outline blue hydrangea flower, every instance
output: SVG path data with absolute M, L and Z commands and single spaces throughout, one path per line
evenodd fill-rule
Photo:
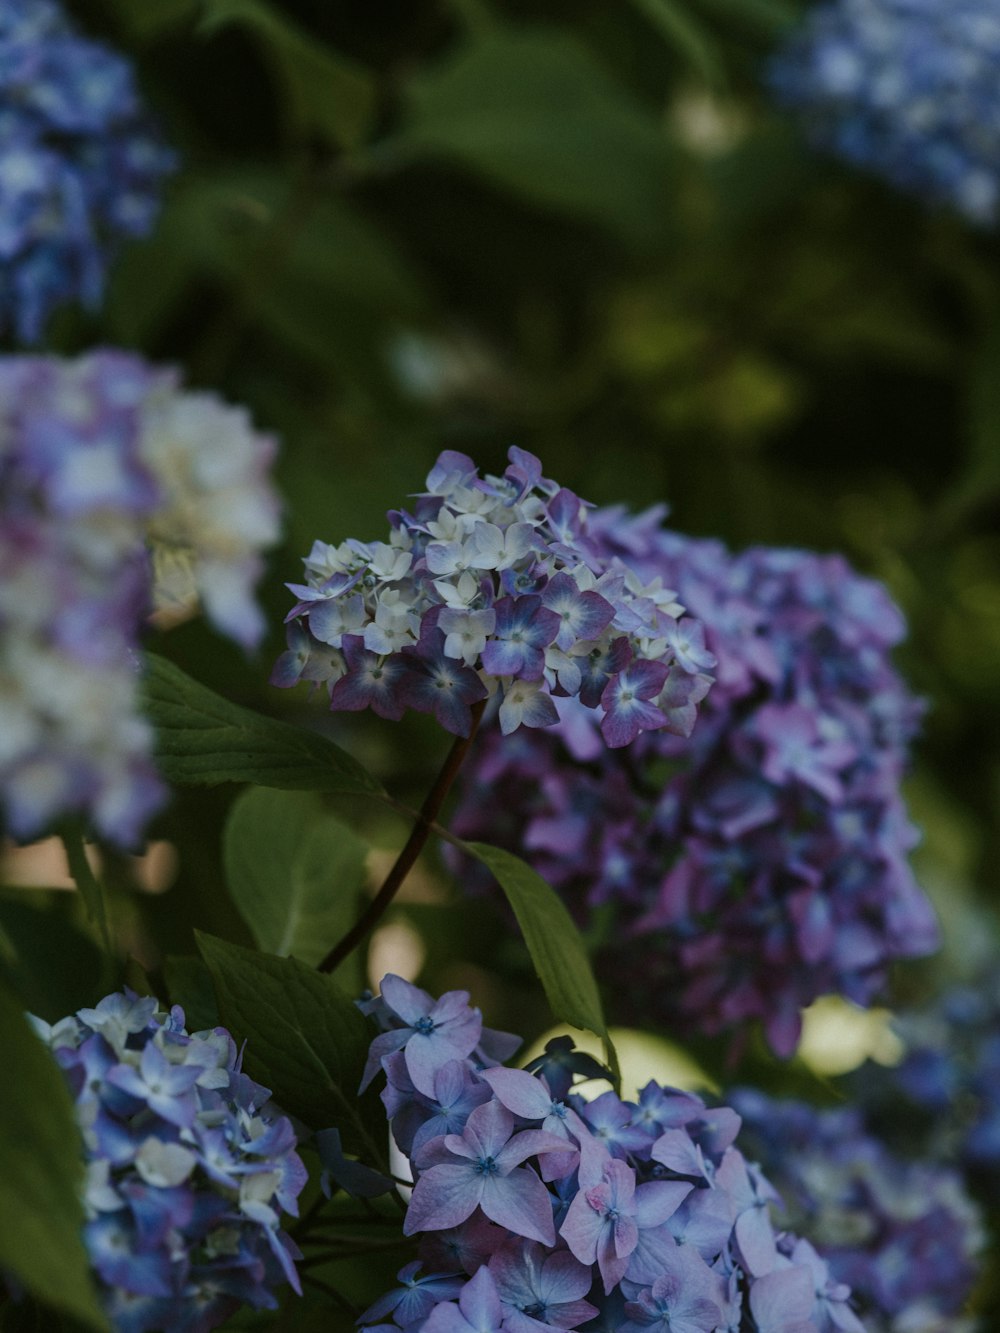
M 676 659 L 663 681 L 657 662 L 615 663 L 600 690 L 606 716 L 599 722 L 573 699 L 556 699 L 561 721 L 546 732 L 521 732 L 502 743 L 487 733 L 458 778 L 461 800 L 453 827 L 464 836 L 500 842 L 530 859 L 584 922 L 603 904 L 615 910 L 616 928 L 604 930 L 600 964 L 611 977 L 629 976 L 628 988 L 614 987 L 623 1015 L 714 1033 L 757 1019 L 776 1050 L 788 1055 L 798 1041 L 801 1008 L 823 993 L 841 993 L 864 1005 L 879 991 L 890 960 L 932 952 L 937 943 L 936 921 L 906 862 L 916 837 L 901 800 L 900 785 L 922 708 L 892 666 L 890 652 L 905 632 L 902 617 L 881 585 L 856 575 L 840 557 L 758 547 L 733 555 L 719 542 L 686 538 L 663 527 L 660 510 L 636 517 L 614 508 L 588 514 L 588 540 L 597 560 L 625 564 L 638 584 L 661 579 L 697 619 L 670 620 Z M 647 707 L 688 720 L 633 736 L 633 725 Z M 680 697 L 671 693 L 674 673 L 685 675 Z M 600 653 L 580 659 L 598 675 Z M 628 748 L 608 750 L 608 731 Z M 696 725 L 692 704 L 705 696 Z M 708 690 L 707 653 L 716 682 Z
M 140 101 L 129 62 L 102 44 L 81 36 L 54 0 L 5 0 L 0 17 L 0 333 L 11 331 L 24 342 L 38 342 L 52 309 L 74 299 L 93 309 L 100 300 L 110 262 L 124 239 L 147 235 L 157 215 L 162 181 L 175 167 L 175 155 L 165 147 Z
M 85 1241 L 110 1321 L 118 1333 L 149 1333 L 166 1327 L 204 1333 L 224 1322 L 240 1305 L 275 1308 L 274 1287 L 286 1282 L 301 1290 L 294 1263 L 299 1251 L 281 1228 L 282 1213 L 298 1216 L 296 1200 L 306 1181 L 291 1122 L 270 1103 L 270 1093 L 241 1072 L 236 1046 L 225 1028 L 187 1033 L 182 1009 L 160 1012 L 156 1001 L 125 992 L 108 995 L 98 1005 L 52 1026 L 36 1021 L 36 1028 L 52 1049 L 74 1097 L 87 1169 Z
M 575 696 L 600 719 L 600 734 L 609 747 L 627 746 L 641 731 L 662 728 L 687 735 L 712 678 L 704 673 L 715 662 L 693 621 L 676 622 L 683 609 L 658 578 L 646 585 L 613 556 L 601 555 L 587 532 L 588 504 L 542 476 L 538 459 L 514 447 L 503 477 L 481 476 L 472 460 L 452 450 L 441 454 L 411 512 L 392 512 L 389 543 L 348 540 L 336 547 L 317 540 L 305 561 L 306 583 L 287 585 L 298 599 L 288 616 L 288 649 L 275 663 L 271 683 L 286 688 L 302 680 L 328 685 L 331 709 L 359 710 L 369 707 L 384 718 L 399 719 L 407 707 L 433 714 L 444 729 L 463 737 L 472 731 L 473 706 L 491 697 L 502 734 L 557 724 L 556 698 Z
M 899 1133 L 917 1134 L 929 1157 L 961 1170 L 972 1193 L 988 1202 L 995 1194 L 1000 1177 L 1000 979 L 995 956 L 990 956 L 967 983 L 952 987 L 921 1008 L 900 1011 L 894 1025 L 906 1048 L 899 1066 L 889 1069 L 866 1065 L 851 1084 L 852 1095 L 862 1102 L 870 1118 L 894 1144 Z M 992 930 L 992 922 L 982 922 L 984 931 Z
M 741 1142 L 776 1182 L 785 1202 L 784 1219 L 821 1247 L 834 1282 L 847 1283 L 853 1291 L 870 1333 L 888 1333 L 913 1328 L 943 1331 L 961 1327 L 959 1318 L 976 1280 L 983 1235 L 981 1216 L 956 1172 L 929 1160 L 909 1161 L 895 1155 L 869 1129 L 857 1108 L 818 1109 L 804 1102 L 775 1099 L 746 1087 L 731 1092 L 728 1099 L 743 1118 Z
M 994 225 L 1000 218 L 1000 101 L 995 75 L 1000 58 L 1000 14 L 989 0 L 829 0 L 813 7 L 770 65 L 770 83 L 780 101 L 796 110 L 815 143 L 853 164 L 878 174 L 897 187 L 952 208 L 976 223 Z
M 370 1062 L 387 1077 L 383 1097 L 395 1142 L 408 1161 L 415 1183 L 403 1227 L 417 1239 L 425 1271 L 412 1264 L 399 1274 L 402 1285 L 374 1302 L 358 1323 L 365 1329 L 376 1317 L 394 1321 L 378 1327 L 410 1333 L 545 1333 L 546 1329 L 672 1330 L 676 1333 L 737 1333 L 751 1321 L 766 1333 L 862 1333 L 846 1284 L 831 1277 L 823 1259 L 803 1238 L 774 1229 L 767 1206 L 780 1198 L 759 1169 L 746 1161 L 736 1143 L 741 1118 L 729 1107 L 708 1108 L 697 1095 L 649 1083 L 634 1103 L 610 1091 L 587 1103 L 573 1088 L 574 1077 L 607 1076 L 561 1038 L 541 1057 L 554 1082 L 539 1074 L 480 1061 L 477 1051 L 457 1059 L 453 1041 L 430 1045 L 418 1019 L 439 1014 L 467 1044 L 482 1022 L 459 991 L 435 1000 L 397 977 L 385 978 L 382 997 L 361 1005 L 384 1029 L 372 1042 Z M 416 1089 L 406 1059 L 415 1046 L 425 1084 L 434 1081 L 434 1098 Z
M 200 600 L 214 624 L 248 648 L 257 641 L 265 625 L 252 593 L 262 562 L 260 551 L 277 538 L 279 508 L 267 477 L 276 442 L 254 431 L 245 412 L 207 394 L 183 392 L 177 371 L 153 367 L 130 353 L 106 350 L 73 360 L 28 356 L 0 357 L 0 799 L 6 826 L 15 837 L 30 838 L 65 811 L 81 811 L 105 837 L 133 846 L 164 795 L 151 761 L 152 733 L 138 711 L 137 651 L 143 622 L 152 611 L 169 621 L 191 614 Z

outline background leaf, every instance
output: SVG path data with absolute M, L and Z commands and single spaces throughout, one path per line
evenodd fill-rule
M 254 34 L 274 64 L 285 89 L 289 115 L 299 128 L 320 131 L 344 147 L 353 147 L 363 141 L 369 131 L 377 103 L 374 80 L 365 67 L 327 46 L 299 28 L 291 19 L 260 0 L 206 0 L 201 29 L 205 34 L 236 23 Z
M 83 1151 L 70 1094 L 54 1058 L 28 1024 L 19 1002 L 6 987 L 0 984 L 0 1043 L 9 1077 L 0 1102 L 0 1271 L 7 1270 L 39 1299 L 79 1319 L 90 1329 L 107 1329 L 90 1282 L 88 1260 L 82 1243 L 83 1210 L 79 1195 L 83 1174 Z
M 96 1003 L 106 989 L 105 959 L 92 940 L 74 924 L 75 895 L 62 891 L 29 890 L 0 892 L 0 974 L 5 975 L 30 1011 L 48 1022 L 55 1022 L 79 1008 Z
M 365 858 L 369 847 L 339 820 L 325 812 L 318 796 L 251 788 L 238 798 L 230 813 L 224 836 L 224 852 L 228 889 L 261 950 L 281 956 L 291 955 L 314 967 L 351 925 L 357 913 L 358 894 L 365 880 Z
M 498 29 L 485 35 L 413 83 L 409 121 L 390 147 L 406 156 L 432 155 L 458 162 L 500 186 L 556 212 L 572 214 L 612 230 L 621 239 L 644 247 L 662 236 L 673 166 L 665 137 L 581 44 L 565 33 L 537 28 L 527 31 Z
M 222 698 L 164 659 L 148 653 L 144 690 L 145 711 L 157 729 L 157 760 L 166 779 L 179 784 L 212 785 L 222 782 L 247 782 L 290 790 L 309 790 L 383 796 L 383 787 L 342 749 L 321 736 L 251 712 Z

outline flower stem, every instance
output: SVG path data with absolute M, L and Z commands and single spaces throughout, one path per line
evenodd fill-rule
M 426 843 L 449 790 L 475 737 L 485 706 L 485 700 L 472 705 L 472 719 L 468 737 L 457 736 L 432 787 L 418 813 L 409 837 L 377 893 L 355 924 L 319 964 L 319 971 L 328 973 L 334 971 L 367 936 L 385 913 Z

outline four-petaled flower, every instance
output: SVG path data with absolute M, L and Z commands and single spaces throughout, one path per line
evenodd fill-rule
M 452 1134 L 428 1142 L 415 1159 L 420 1172 L 402 1228 L 407 1235 L 426 1230 L 441 1230 L 460 1225 L 478 1208 L 493 1221 L 521 1236 L 553 1246 L 555 1237 L 549 1194 L 537 1173 L 521 1165 L 527 1158 L 541 1153 L 565 1151 L 566 1141 L 538 1129 L 514 1133 L 514 1116 L 494 1100 L 472 1110 L 462 1135 Z

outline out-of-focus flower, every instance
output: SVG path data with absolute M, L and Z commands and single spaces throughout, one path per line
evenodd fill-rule
M 858 1108 L 818 1109 L 804 1102 L 779 1100 L 746 1088 L 733 1090 L 727 1098 L 743 1118 L 742 1143 L 778 1186 L 786 1207 L 782 1219 L 820 1246 L 834 1279 L 850 1285 L 871 1333 L 938 1333 L 963 1327 L 960 1316 L 975 1281 L 983 1237 L 981 1217 L 956 1171 L 928 1160 L 910 1161 L 894 1155 L 868 1128 Z
M 307 1180 L 291 1122 L 271 1105 L 269 1092 L 242 1073 L 235 1043 L 224 1028 L 187 1033 L 182 1009 L 159 1012 L 156 1000 L 118 992 L 54 1025 L 35 1022 L 63 1071 L 73 1096 L 87 1165 L 84 1239 L 111 1324 L 122 1333 L 147 1333 L 169 1327 L 204 1333 L 224 1322 L 241 1304 L 270 1309 L 278 1305 L 272 1289 L 286 1281 L 300 1291 L 294 1263 L 299 1251 L 281 1228 L 282 1212 L 297 1216 L 297 1197 Z
M 830 0 L 812 7 L 770 66 L 770 82 L 778 98 L 798 112 L 815 144 L 856 165 L 877 173 L 899 188 L 953 208 L 975 222 L 994 225 L 1000 218 L 1000 98 L 997 94 L 996 71 L 1000 56 L 1000 14 L 988 0 Z
M 123 240 L 148 234 L 156 217 L 162 180 L 175 168 L 175 155 L 166 148 L 140 101 L 129 62 L 105 46 L 80 35 L 54 0 L 5 0 L 0 16 L 0 332 L 12 330 L 20 340 L 36 343 L 52 310 L 72 299 L 93 308 L 101 298 L 109 265 Z
M 546 733 L 522 733 L 501 743 L 485 735 L 458 779 L 462 799 L 452 826 L 465 837 L 486 838 L 526 855 L 584 923 L 604 904 L 615 908 L 616 926 L 605 931 L 599 963 L 610 976 L 629 975 L 625 1014 L 713 1033 L 757 1018 L 777 1051 L 791 1053 L 800 1032 L 800 1010 L 821 994 L 840 993 L 864 1005 L 878 992 L 891 959 L 929 953 L 937 944 L 937 923 L 906 862 L 916 836 L 903 807 L 899 788 L 921 709 L 892 666 L 889 652 L 903 634 L 903 620 L 882 585 L 856 575 L 840 557 L 759 547 L 734 555 L 718 542 L 687 538 L 663 528 L 658 510 L 636 518 L 612 508 L 589 515 L 589 540 L 601 559 L 620 560 L 641 580 L 662 579 L 693 614 L 706 639 L 689 632 L 679 649 L 699 680 L 705 651 L 712 653 L 716 680 L 688 739 L 661 728 L 610 754 L 576 700 L 558 700 L 561 722 Z M 643 687 L 628 688 L 634 667 L 624 667 L 607 687 L 613 725 L 643 706 Z M 669 675 L 657 705 L 668 714 L 673 706 Z
M 137 711 L 137 651 L 142 623 L 153 605 L 183 600 L 190 611 L 200 594 L 214 623 L 246 647 L 256 642 L 265 625 L 251 595 L 261 550 L 277 536 L 277 504 L 266 475 L 275 442 L 253 431 L 244 413 L 204 394 L 185 394 L 176 371 L 151 367 L 135 355 L 108 350 L 69 361 L 40 357 L 0 357 L 0 798 L 11 833 L 30 838 L 66 810 L 86 812 L 100 832 L 121 843 L 133 844 L 163 795 L 151 761 L 151 730 Z M 169 570 L 166 586 L 153 572 Z
M 559 717 L 554 699 L 575 696 L 593 715 L 605 745 L 626 746 L 642 731 L 663 728 L 687 735 L 712 678 L 703 673 L 714 662 L 694 622 L 678 619 L 684 609 L 656 577 L 646 585 L 611 555 L 602 555 L 587 533 L 588 504 L 542 476 L 538 459 L 514 447 L 504 476 L 481 476 L 469 457 L 449 450 L 439 457 L 413 510 L 393 512 L 388 543 L 348 540 L 336 547 L 317 541 L 305 563 L 307 583 L 288 585 L 298 600 L 289 615 L 289 646 L 275 666 L 271 682 L 284 688 L 303 680 L 328 685 L 332 709 L 372 709 L 383 717 L 399 719 L 407 707 L 432 714 L 447 731 L 466 737 L 471 731 L 473 705 L 493 696 L 502 733 L 554 725 Z

